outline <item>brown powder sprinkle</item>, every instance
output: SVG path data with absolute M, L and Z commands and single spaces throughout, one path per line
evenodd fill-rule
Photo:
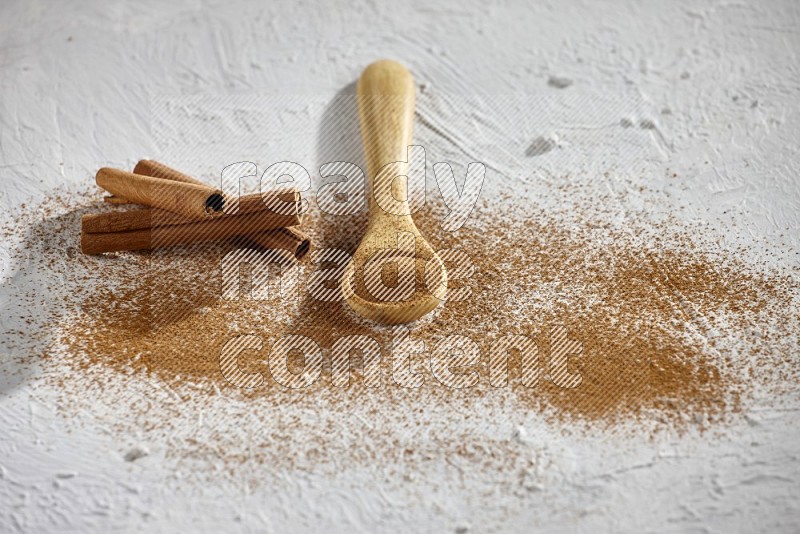
M 279 417 L 279 405 L 302 403 L 312 410 L 320 403 L 345 404 L 372 402 L 378 409 L 412 413 L 442 404 L 470 413 L 491 399 L 522 414 L 536 413 L 562 429 L 674 431 L 703 430 L 746 410 L 751 392 L 763 386 L 779 392 L 800 378 L 800 366 L 786 357 L 798 342 L 795 274 L 762 269 L 703 244 L 691 231 L 669 222 L 646 235 L 587 220 L 582 224 L 564 224 L 551 213 L 483 204 L 464 229 L 445 235 L 437 228 L 444 209 L 435 203 L 414 218 L 435 249 L 456 248 L 466 252 L 476 267 L 472 279 L 453 283 L 473 289 L 470 299 L 449 303 L 409 328 L 412 338 L 424 341 L 428 353 L 442 337 L 456 333 L 474 339 L 481 349 L 480 380 L 476 387 L 455 391 L 437 383 L 424 356 L 413 361 L 425 382 L 420 389 L 408 390 L 391 382 L 391 329 L 364 322 L 340 302 L 318 302 L 297 286 L 294 297 L 281 298 L 274 282 L 267 300 L 225 300 L 221 298 L 220 260 L 231 245 L 207 245 L 92 258 L 70 255 L 76 219 L 85 209 L 50 219 L 26 239 L 38 245 L 51 281 L 60 278 L 67 288 L 56 327 L 25 361 L 35 362 L 43 351 L 54 370 L 44 375 L 65 392 L 112 389 L 135 376 L 148 376 L 184 402 L 208 395 L 232 395 L 277 412 L 262 417 Z M 284 334 L 307 335 L 323 349 L 323 375 L 309 388 L 289 391 L 272 380 L 267 361 L 271 345 Z M 383 350 L 381 387 L 367 388 L 357 368 L 346 389 L 331 384 L 330 348 L 339 337 L 356 334 L 373 336 Z M 489 385 L 489 359 L 493 342 L 504 334 L 520 334 L 536 341 L 542 366 L 540 380 L 533 388 L 521 385 L 519 354 L 513 353 L 509 363 L 509 387 L 499 388 Z M 363 228 L 364 217 L 338 217 L 313 213 L 305 226 L 317 248 L 336 247 L 353 252 Z M 261 373 L 265 380 L 259 387 L 245 391 L 226 382 L 220 369 L 220 352 L 229 338 L 254 333 L 263 339 L 262 350 L 243 353 L 238 361 L 244 371 Z M 580 373 L 582 382 L 571 390 L 554 385 L 547 367 L 552 327 L 565 327 L 571 339 L 581 342 L 582 352 L 569 360 L 570 371 Z M 169 426 L 169 408 L 160 413 L 151 406 L 147 410 L 148 428 L 162 432 Z M 294 353 L 289 362 L 290 372 L 303 369 L 303 358 Z M 286 456 L 293 446 L 272 442 L 270 448 Z M 198 451 L 214 447 L 211 437 L 192 446 Z M 298 279 L 305 280 L 316 266 L 306 263 Z M 328 446 L 322 431 L 314 450 Z

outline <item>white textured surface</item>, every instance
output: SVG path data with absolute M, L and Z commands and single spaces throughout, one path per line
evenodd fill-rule
M 293 159 L 313 169 L 337 156 L 359 158 L 358 147 L 339 147 L 324 138 L 336 109 L 329 104 L 374 58 L 393 57 L 408 63 L 421 86 L 417 140 L 440 160 L 462 165 L 476 159 L 489 165 L 486 194 L 515 190 L 546 207 L 548 187 L 561 178 L 600 191 L 628 191 L 610 212 L 663 214 L 674 211 L 689 222 L 704 222 L 722 244 L 753 244 L 756 258 L 769 249 L 779 267 L 797 267 L 800 232 L 800 75 L 800 9 L 796 2 L 585 2 L 566 0 L 529 6 L 457 1 L 392 5 L 369 2 L 339 2 L 325 7 L 295 2 L 83 2 L 4 1 L 0 9 L 0 200 L 5 209 L 62 189 L 85 187 L 99 166 L 128 167 L 145 155 L 213 177 L 224 164 L 251 159 L 261 168 L 278 159 Z M 424 472 L 347 464 L 337 474 L 262 468 L 250 475 L 263 483 L 223 478 L 209 484 L 170 454 L 170 439 L 129 435 L 122 441 L 111 429 L 115 417 L 126 418 L 109 407 L 107 419 L 88 415 L 78 425 L 57 415 L 47 391 L 25 383 L 0 395 L 0 531 L 208 530 L 275 531 L 473 530 L 630 531 L 796 531 L 800 528 L 800 424 L 796 399 L 780 410 L 755 405 L 743 420 L 717 435 L 658 438 L 563 436 L 539 422 L 491 418 L 474 430 L 475 438 L 511 439 L 521 423 L 530 438 L 517 440 L 533 466 L 524 479 L 479 465 L 430 465 Z M 226 102 L 231 110 L 250 110 L 249 121 L 217 124 L 201 110 L 219 110 Z M 201 114 L 175 119 L 158 106 L 170 101 Z M 5 259 L 14 239 L 2 244 L 2 273 L 11 280 L 13 266 Z M 136 445 L 149 454 L 131 463 L 123 458 Z M 639 184 L 659 193 L 638 193 Z

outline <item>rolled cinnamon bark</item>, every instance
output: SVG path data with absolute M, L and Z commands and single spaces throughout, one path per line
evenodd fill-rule
M 133 169 L 133 173 L 136 174 L 175 181 L 203 186 L 213 190 L 214 188 L 197 179 L 183 173 L 154 160 L 140 160 Z
M 206 187 L 213 191 L 215 189 L 201 181 L 178 171 L 154 160 L 140 160 L 136 165 L 132 172 L 136 174 L 175 181 L 194 184 Z M 112 195 L 104 197 L 104 201 L 109 204 L 120 205 L 131 204 L 128 200 L 119 196 Z
M 82 230 L 81 235 L 81 251 L 86 254 L 98 254 L 108 252 L 149 249 L 205 242 L 240 236 L 253 235 L 299 223 L 298 218 L 262 211 L 253 213 L 212 219 L 181 224 L 123 231 L 112 231 L 97 233 L 92 233 Z
M 290 227 L 242 236 L 238 236 L 232 239 L 233 244 L 239 247 L 253 248 L 260 250 L 280 249 L 290 251 L 299 262 L 306 256 L 311 249 L 311 242 L 307 235 L 296 228 Z
M 266 208 L 278 213 L 290 214 L 296 211 L 295 207 L 287 204 L 295 201 L 293 197 L 285 198 L 280 196 L 282 191 L 278 190 L 261 194 L 250 194 L 235 198 L 225 195 L 223 210 L 225 214 L 242 214 L 260 210 Z M 135 167 L 133 173 L 142 175 L 200 185 L 216 191 L 205 183 L 159 162 L 151 160 L 140 160 Z M 289 192 L 295 189 L 288 189 Z
M 160 208 L 193 219 L 203 219 L 214 213 L 221 212 L 224 204 L 224 198 L 221 191 L 213 189 L 207 186 L 140 175 L 112 168 L 101 168 L 96 175 L 96 181 L 98 185 L 113 195 L 121 197 L 131 202 L 154 208 Z
M 82 216 L 81 225 L 82 232 L 89 233 L 120 232 L 191 223 L 197 220 L 178 215 L 169 211 L 149 208 L 124 211 L 113 211 L 96 214 L 87 214 Z M 302 218 L 299 212 L 301 206 L 300 194 L 294 190 L 287 190 L 269 194 L 266 203 L 259 194 L 245 196 L 240 199 L 240 214 L 234 215 L 221 214 L 215 219 L 226 219 L 252 213 L 264 213 L 264 217 L 270 228 L 274 228 L 297 225 L 301 222 Z M 274 213 L 268 209 L 267 205 L 278 201 L 283 205 L 294 204 L 293 214 Z M 269 221 L 269 213 L 274 217 L 274 221 Z
M 307 255 L 311 248 L 311 242 L 307 235 L 296 228 L 289 227 L 245 236 L 236 237 L 233 241 L 237 246 L 241 246 L 263 250 L 276 249 L 281 249 L 290 251 L 294 255 L 297 260 L 301 260 Z

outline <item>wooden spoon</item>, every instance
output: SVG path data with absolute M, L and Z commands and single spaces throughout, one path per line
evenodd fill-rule
M 436 308 L 446 294 L 447 274 L 443 262 L 418 230 L 410 215 L 389 213 L 380 206 L 387 206 L 386 200 L 403 201 L 408 214 L 408 181 L 402 177 L 408 174 L 408 147 L 411 143 L 414 113 L 415 85 L 413 78 L 404 66 L 394 61 L 382 60 L 372 64 L 365 69 L 357 83 L 357 100 L 371 193 L 370 198 L 368 227 L 342 278 L 342 290 L 347 302 L 357 314 L 374 321 L 387 324 L 405 323 L 416 320 Z M 369 291 L 370 283 L 376 280 L 375 271 L 364 268 L 372 257 L 381 257 L 407 267 L 404 272 L 414 271 L 414 290 L 410 295 L 408 291 L 384 291 L 377 295 Z

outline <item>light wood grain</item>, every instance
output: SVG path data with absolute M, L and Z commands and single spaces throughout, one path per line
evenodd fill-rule
M 364 236 L 356 250 L 343 278 L 342 289 L 348 303 L 355 312 L 373 321 L 388 324 L 406 323 L 416 320 L 436 308 L 446 292 L 447 273 L 442 261 L 416 227 L 410 215 L 396 215 L 382 210 L 379 201 L 381 195 L 390 195 L 397 200 L 407 199 L 407 181 L 394 178 L 407 172 L 407 162 L 382 173 L 386 164 L 406 161 L 408 147 L 412 141 L 415 95 L 415 85 L 412 75 L 402 64 L 384 59 L 372 64 L 365 69 L 357 83 L 357 97 L 362 136 L 372 195 L 370 201 L 369 224 Z M 412 296 L 402 301 L 387 301 L 366 292 L 363 280 L 363 267 L 374 254 L 386 249 L 397 249 L 399 235 L 410 234 L 415 238 L 415 248 L 412 254 L 414 259 L 416 288 Z M 423 284 L 427 262 L 433 265 L 433 294 Z M 404 254 L 398 250 L 397 257 L 401 258 Z

